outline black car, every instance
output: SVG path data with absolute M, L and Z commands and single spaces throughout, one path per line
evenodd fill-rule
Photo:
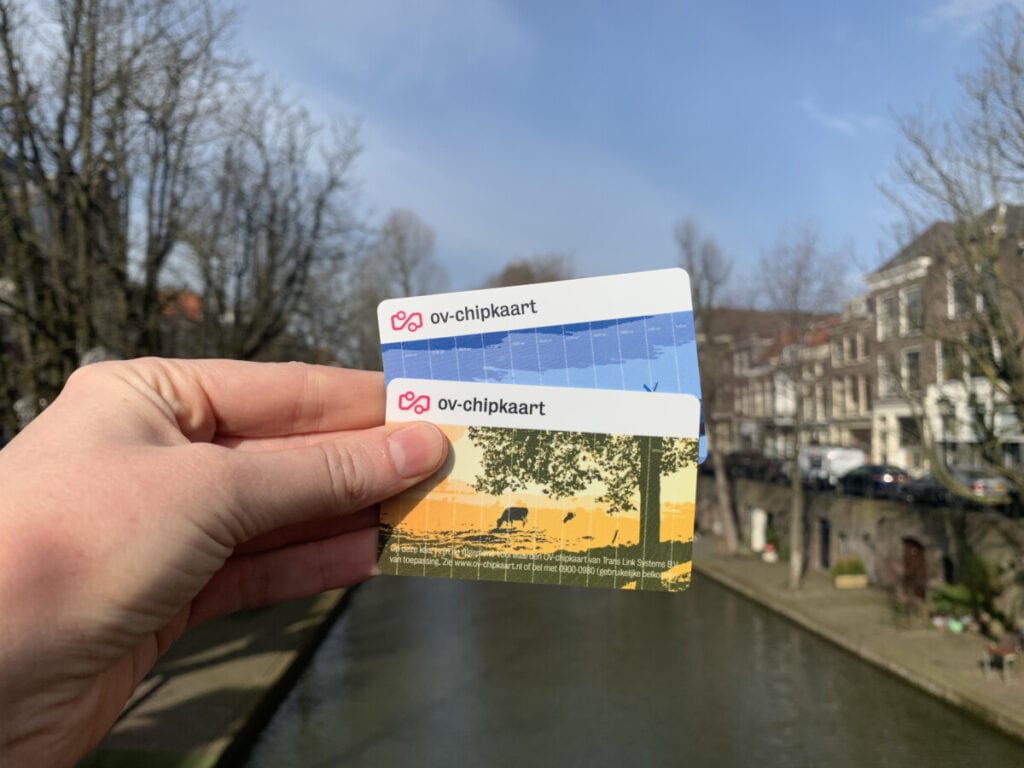
M 885 464 L 867 464 L 854 469 L 842 476 L 839 480 L 839 489 L 844 493 L 864 496 L 870 498 L 898 498 L 900 489 L 908 479 L 906 471 L 897 466 Z
M 949 506 L 953 497 L 948 489 L 937 480 L 934 476 L 929 474 L 917 479 L 908 480 L 900 489 L 898 496 L 909 503 L 935 506 Z
M 767 459 L 759 453 L 751 451 L 737 451 L 726 455 L 727 476 L 735 478 L 762 479 L 764 475 Z

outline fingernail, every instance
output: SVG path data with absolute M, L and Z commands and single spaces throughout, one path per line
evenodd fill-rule
M 426 423 L 418 423 L 398 430 L 390 434 L 387 439 L 392 459 L 399 475 L 405 478 L 410 478 L 431 472 L 439 466 L 443 459 L 446 442 L 444 436 L 437 427 Z

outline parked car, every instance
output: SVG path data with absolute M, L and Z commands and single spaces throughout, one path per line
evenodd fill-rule
M 800 450 L 797 460 L 802 482 L 807 486 L 816 488 L 835 487 L 839 478 L 851 470 L 867 462 L 867 455 L 861 449 L 836 446 L 809 446 Z
M 790 481 L 792 470 L 792 461 L 787 459 L 777 458 L 769 458 L 766 463 L 763 480 L 772 483 L 784 483 Z
M 845 474 L 839 479 L 838 488 L 844 493 L 865 496 L 869 498 L 898 498 L 901 486 L 909 480 L 906 471 L 897 466 L 885 464 L 867 464 L 856 468 Z
M 736 451 L 726 455 L 727 473 L 730 477 L 753 479 L 763 479 L 767 460 L 762 454 L 752 451 Z
M 949 506 L 952 500 L 952 493 L 932 475 L 928 474 L 916 479 L 909 480 L 900 488 L 899 495 L 905 502 L 934 506 Z
M 939 506 L 951 506 L 959 504 L 972 504 L 972 498 L 976 505 L 1002 505 L 1009 504 L 1011 500 L 1009 484 L 1002 478 L 994 475 L 989 471 L 973 468 L 954 468 L 951 472 L 956 481 L 971 493 L 971 499 L 955 494 L 932 475 L 926 475 L 920 479 L 908 481 L 901 489 L 900 497 L 909 502 Z
M 973 497 L 986 504 L 1005 504 L 1010 502 L 1010 487 L 1005 479 L 994 474 L 989 470 L 974 468 L 958 468 L 952 472 L 959 482 L 971 491 Z

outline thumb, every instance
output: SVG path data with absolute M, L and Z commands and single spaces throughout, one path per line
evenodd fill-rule
M 410 424 L 397 424 L 347 432 L 320 443 L 278 451 L 258 452 L 232 451 L 228 496 L 232 499 L 232 512 L 238 527 L 236 544 L 280 527 L 314 518 L 349 514 L 395 495 L 428 477 L 441 466 L 447 456 L 448 442 L 441 430 L 429 423 L 419 422 Z

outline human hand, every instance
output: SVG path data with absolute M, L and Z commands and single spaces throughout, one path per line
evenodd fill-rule
M 188 626 L 215 616 L 355 583 L 376 573 L 377 517 L 372 505 L 428 477 L 443 463 L 448 445 L 439 430 L 429 424 L 383 426 L 384 388 L 380 374 L 303 365 L 147 359 L 87 366 L 73 375 L 57 400 L 0 453 L 0 765 L 66 765 L 80 758 L 107 733 L 134 688 L 164 651 Z

